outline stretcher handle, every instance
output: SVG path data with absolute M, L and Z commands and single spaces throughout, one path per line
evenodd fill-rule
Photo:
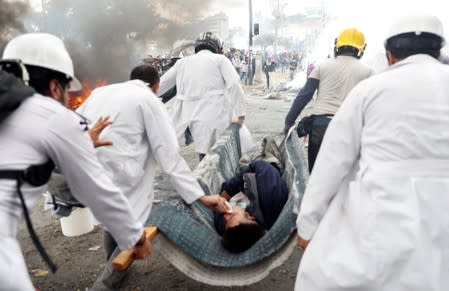
M 121 251 L 114 259 L 112 263 L 113 268 L 118 271 L 123 271 L 127 269 L 133 262 L 135 258 L 134 255 L 132 247 L 131 249 L 125 250 L 126 251 Z M 150 241 L 152 241 L 156 236 L 159 232 L 159 231 L 157 227 L 146 227 L 144 228 L 146 235 L 146 239 Z

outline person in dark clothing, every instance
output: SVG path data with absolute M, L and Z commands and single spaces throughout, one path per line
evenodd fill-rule
M 294 79 L 298 64 L 297 58 L 295 57 L 293 57 L 290 62 L 289 65 L 290 76 L 290 80 L 293 80 Z
M 265 65 L 264 63 L 263 70 L 266 76 L 267 88 L 268 90 L 270 87 L 270 82 L 269 67 L 266 63 Z
M 267 84 L 267 89 L 270 89 L 270 77 L 269 73 L 273 71 L 274 71 L 275 65 L 275 63 L 270 59 L 272 58 L 268 58 L 264 63 L 263 67 L 263 71 L 265 72 Z
M 224 214 L 214 214 L 214 223 L 217 231 L 222 237 L 223 246 L 230 251 L 236 253 L 242 252 L 248 249 L 255 243 L 273 226 L 281 212 L 288 198 L 288 191 L 286 183 L 282 179 L 279 169 L 275 165 L 262 160 L 257 160 L 252 162 L 247 166 L 237 175 L 222 184 L 221 196 L 230 201 L 232 208 L 231 212 Z M 239 201 L 234 201 L 238 194 L 244 198 Z M 243 196 L 239 192 L 245 193 Z

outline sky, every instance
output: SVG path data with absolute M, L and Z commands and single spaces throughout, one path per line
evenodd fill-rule
M 305 7 L 310 6 L 320 6 L 324 5 L 326 14 L 331 15 L 336 17 L 335 21 L 331 21 L 318 41 L 319 50 L 318 54 L 325 55 L 333 47 L 333 43 L 335 38 L 342 29 L 349 27 L 355 27 L 365 33 L 366 39 L 368 44 L 367 55 L 373 55 L 383 53 L 383 43 L 393 20 L 399 16 L 410 14 L 424 13 L 438 16 L 443 23 L 446 32 L 449 32 L 449 20 L 445 3 L 447 1 L 439 0 L 414 1 L 406 0 L 320 0 L 280 0 L 280 2 L 286 4 L 283 11 L 288 15 L 304 12 Z M 240 26 L 246 28 L 248 25 L 248 0 L 242 0 L 220 1 L 216 0 L 211 9 L 211 14 L 221 11 L 225 11 L 228 15 L 231 27 Z M 260 10 L 264 16 L 270 17 L 271 15 L 270 0 L 253 0 L 254 15 Z M 445 51 L 449 51 L 446 47 Z
M 393 20 L 400 16 L 415 14 L 422 14 L 435 15 L 441 19 L 447 36 L 449 31 L 449 19 L 446 12 L 445 6 L 445 1 L 439 0 L 414 1 L 406 0 L 388 0 L 366 1 L 344 0 L 328 0 L 326 6 L 329 12 L 337 17 L 336 21 L 331 22 L 328 26 L 321 40 L 322 44 L 321 47 L 325 47 L 324 43 L 331 44 L 341 30 L 347 27 L 355 27 L 364 32 L 367 44 L 367 55 L 372 56 L 380 53 L 384 54 L 383 44 Z
M 396 0 L 366 0 L 362 1 L 358 0 L 279 0 L 284 12 L 289 15 L 295 14 L 299 12 L 303 12 L 305 7 L 310 6 L 319 6 L 324 5 L 327 14 L 335 16 L 336 20 L 329 23 L 322 36 L 317 41 L 319 48 L 319 54 L 323 55 L 332 48 L 334 39 L 343 28 L 350 27 L 355 27 L 365 33 L 366 39 L 368 44 L 367 53 L 373 55 L 382 52 L 383 48 L 383 41 L 388 31 L 388 29 L 393 19 L 400 15 L 423 13 L 432 14 L 440 17 L 447 31 L 449 31 L 449 18 L 446 12 L 444 0 L 428 0 L 424 1 Z M 230 27 L 243 27 L 245 30 L 248 26 L 249 0 L 213 0 L 209 13 L 211 15 L 221 12 L 228 14 Z M 271 17 L 271 2 L 276 2 L 273 0 L 252 0 L 254 13 L 256 15 L 259 11 L 263 16 Z M 36 6 L 41 0 L 25 0 Z
M 249 0 L 232 0 L 224 1 L 216 0 L 211 8 L 211 13 L 217 13 L 223 11 L 227 13 L 229 18 L 230 27 L 246 26 L 248 22 L 249 8 Z M 320 5 L 323 0 L 303 0 L 299 1 L 287 0 L 279 0 L 284 13 L 288 15 L 296 14 L 304 10 L 304 7 L 310 5 Z M 272 15 L 271 2 L 276 2 L 272 0 L 252 0 L 253 6 L 253 13 L 256 14 L 260 12 L 263 16 L 269 17 Z
M 243 26 L 247 25 L 247 19 L 249 12 L 249 0 L 229 0 L 225 1 L 219 0 L 213 0 L 213 3 L 210 9 L 210 14 L 215 14 L 221 12 L 226 12 L 229 18 L 230 26 L 233 27 Z M 308 0 L 296 1 L 280 0 L 281 4 L 282 2 L 287 3 L 284 9 L 285 14 L 293 14 L 302 11 L 303 7 L 309 4 L 321 3 L 321 0 Z M 273 0 L 253 0 L 253 5 L 254 13 L 261 11 L 266 16 L 271 16 L 270 3 Z M 34 9 L 39 9 L 41 0 L 24 0 L 29 2 Z M 132 0 L 129 1 L 130 5 L 132 5 Z M 170 3 L 170 0 L 166 1 Z

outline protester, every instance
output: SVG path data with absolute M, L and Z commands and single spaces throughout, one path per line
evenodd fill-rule
M 244 82 L 245 85 L 248 85 L 248 72 L 249 66 L 248 61 L 249 61 L 247 57 L 245 57 L 245 59 L 241 62 L 240 73 L 240 80 Z
M 329 126 L 313 172 L 308 183 L 297 221 L 299 247 L 306 249 L 301 261 L 295 289 L 299 291 L 318 290 L 363 290 L 410 291 L 427 290 L 432 291 L 449 290 L 449 234 L 448 230 L 449 186 L 449 130 L 449 69 L 439 62 L 440 50 L 445 43 L 441 20 L 430 16 L 407 16 L 398 19 L 392 26 L 385 42 L 386 53 L 390 67 L 387 71 L 361 82 L 352 90 Z
M 9 59 L 21 69 L 15 71 L 22 79 L 17 78 L 6 72 L 0 70 L 0 110 L 1 114 L 0 133 L 0 191 L 2 198 L 0 202 L 0 214 L 1 218 L 0 239 L 2 263 L 0 267 L 0 285 L 3 290 L 34 290 L 19 244 L 16 237 L 21 217 L 24 216 L 33 241 L 44 259 L 54 272 L 56 268 L 41 245 L 33 229 L 29 216 L 29 210 L 37 204 L 46 187 L 52 171 L 55 167 L 64 175 L 73 194 L 81 203 L 90 208 L 96 217 L 108 230 L 117 242 L 121 250 L 132 248 L 136 258 L 144 258 L 150 251 L 151 244 L 144 237 L 142 224 L 135 217 L 126 198 L 105 173 L 95 154 L 93 145 L 86 131 L 86 122 L 72 111 L 62 105 L 66 103 L 68 90 L 79 90 L 81 85 L 74 75 L 73 63 L 62 41 L 54 35 L 40 33 L 32 33 L 19 36 L 11 40 L 4 50 L 2 63 Z M 25 86 L 28 82 L 31 87 Z
M 218 137 L 223 133 L 232 121 L 243 123 L 246 109 L 245 96 L 239 76 L 228 59 L 222 53 L 222 44 L 220 40 L 209 32 L 201 34 L 194 45 L 196 54 L 179 60 L 161 79 L 160 96 L 176 85 L 177 89 L 177 96 L 170 101 L 169 108 L 178 138 L 182 137 L 188 127 L 192 134 L 196 151 L 199 155 L 201 160 L 213 145 Z
M 274 62 L 273 63 L 271 57 L 268 57 L 265 61 L 262 69 L 263 69 L 264 73 L 265 71 L 267 85 L 267 89 L 270 89 L 270 77 L 269 73 L 273 71 L 274 71 L 275 66 L 276 66 Z
M 317 95 L 316 100 L 311 110 L 311 115 L 302 119 L 298 128 L 301 128 L 301 135 L 309 135 L 308 150 L 308 157 L 309 171 L 311 172 L 325 133 L 328 125 L 349 92 L 358 82 L 369 77 L 372 73 L 371 69 L 358 60 L 363 56 L 366 47 L 364 34 L 353 27 L 342 31 L 336 39 L 335 44 L 335 58 L 328 59 L 314 68 L 304 86 L 298 94 L 285 120 L 285 124 L 284 133 L 286 134 L 293 125 L 302 111 L 311 100 L 317 90 Z
M 241 71 L 241 58 L 239 52 L 235 52 L 235 53 L 232 58 L 232 63 L 238 75 L 240 75 Z
M 154 197 L 153 185 L 156 166 L 158 166 L 169 176 L 170 180 L 178 194 L 189 204 L 197 200 L 212 209 L 223 212 L 227 209 L 225 200 L 219 196 L 205 196 L 203 190 L 193 176 L 187 164 L 180 154 L 179 147 L 171 121 L 162 103 L 148 86 L 156 78 L 154 69 L 146 64 L 133 69 L 131 77 L 141 78 L 97 88 L 78 110 L 80 114 L 93 119 L 107 114 L 113 118 L 113 124 L 103 135 L 114 142 L 114 147 L 101 148 L 97 150 L 97 154 L 108 175 L 127 197 L 135 215 L 142 224 L 146 222 L 150 214 Z M 97 280 L 93 286 L 93 290 L 105 290 L 117 288 L 127 272 L 117 272 L 112 267 L 112 261 L 119 252 L 116 248 L 116 242 L 106 229 L 104 236 L 106 257 L 108 262 L 102 275 Z
M 289 73 L 290 71 L 289 79 L 292 81 L 294 79 L 298 65 L 298 61 L 297 56 L 293 56 L 289 63 Z

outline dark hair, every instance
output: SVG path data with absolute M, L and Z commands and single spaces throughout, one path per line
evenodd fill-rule
M 28 84 L 35 89 L 37 93 L 44 95 L 48 93 L 49 89 L 49 85 L 50 81 L 56 79 L 61 85 L 65 89 L 67 85 L 72 80 L 64 74 L 50 69 L 30 65 L 26 65 L 27 70 L 29 74 L 30 79 Z
M 342 46 L 337 49 L 336 47 L 334 50 L 335 57 L 342 55 L 347 55 L 360 59 L 361 57 L 361 55 L 359 55 L 359 51 L 357 48 L 350 46 Z
M 388 39 L 385 44 L 385 48 L 393 54 L 396 58 L 400 59 L 404 59 L 412 55 L 421 54 L 426 54 L 431 56 L 435 58 L 439 58 L 441 48 L 443 44 L 443 39 L 435 34 L 427 33 L 422 33 L 418 35 L 415 33 L 405 33 L 393 37 Z
M 239 253 L 245 251 L 255 244 L 259 239 L 263 237 L 266 231 L 262 226 L 255 222 L 245 222 L 247 223 L 242 223 L 234 227 L 226 229 L 222 237 L 222 243 L 224 247 L 229 251 L 233 253 Z
M 160 82 L 160 77 L 158 71 L 153 66 L 149 65 L 142 65 L 135 67 L 131 72 L 130 76 L 130 80 L 142 80 L 142 81 L 147 83 L 151 86 L 156 84 Z

